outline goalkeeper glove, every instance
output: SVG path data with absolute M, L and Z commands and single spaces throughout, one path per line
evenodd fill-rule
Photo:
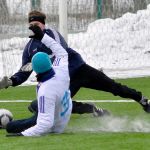
M 40 27 L 36 25 L 32 25 L 28 28 L 32 31 L 33 31 L 34 35 L 29 36 L 29 38 L 33 38 L 41 41 L 42 37 L 43 39 L 44 34 Z
M 7 88 L 12 85 L 12 80 L 10 79 L 6 76 L 4 76 L 0 81 L 0 89 Z

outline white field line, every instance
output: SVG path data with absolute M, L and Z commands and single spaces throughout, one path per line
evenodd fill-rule
M 133 100 L 77 100 L 75 101 L 82 102 L 88 102 L 101 103 L 106 103 L 104 102 L 110 103 L 123 102 L 136 102 Z M 0 103 L 8 103 L 17 102 L 18 103 L 23 102 L 27 103 L 26 102 L 28 103 L 33 101 L 31 100 L 0 100 Z

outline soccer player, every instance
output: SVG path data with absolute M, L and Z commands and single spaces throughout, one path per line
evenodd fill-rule
M 45 33 L 43 38 L 41 35 L 40 39 L 42 38 L 41 42 L 43 43 L 52 50 L 56 57 L 52 68 L 52 64 L 48 55 L 47 53 L 41 52 L 36 53 L 32 58 L 32 67 L 35 72 L 36 72 L 37 76 L 38 85 L 37 86 L 37 90 L 38 110 L 37 122 L 34 126 L 27 129 L 26 130 L 16 134 L 16 135 L 31 136 L 40 136 L 49 133 L 62 133 L 64 130 L 69 121 L 71 115 L 72 109 L 72 101 L 70 95 L 69 87 L 70 81 L 68 66 L 68 54 L 64 48 L 53 39 L 50 37 Z M 7 125 L 6 129 L 8 132 L 12 132 L 11 131 L 7 129 L 10 125 L 12 129 L 13 127 L 13 121 Z M 35 37 L 39 40 L 39 36 Z
M 55 30 L 51 29 L 46 29 L 45 27 L 45 23 L 46 17 L 44 13 L 37 11 L 33 11 L 29 13 L 29 25 L 36 25 L 40 27 L 43 32 L 48 34 L 51 37 L 61 44 L 64 49 L 68 52 L 69 60 L 70 85 L 71 97 L 73 97 L 79 90 L 82 87 L 109 92 L 116 96 L 119 96 L 125 98 L 129 98 L 134 100 L 140 104 L 146 112 L 150 113 L 150 105 L 148 99 L 143 96 L 141 92 L 116 82 L 112 79 L 110 78 L 101 71 L 98 70 L 92 67 L 85 63 L 85 62 L 80 55 L 80 54 L 71 48 L 69 48 L 63 37 L 60 34 L 60 33 Z M 30 62 L 32 57 L 36 52 L 41 51 L 45 52 L 50 55 L 52 54 L 50 49 L 40 42 L 34 39 L 31 39 L 27 45 L 23 53 L 22 67 L 19 71 L 9 78 L 5 77 L 1 80 L 0 85 L 0 89 L 5 88 L 9 86 L 16 86 L 24 82 L 28 78 L 32 71 L 32 70 L 25 71 L 25 68 L 29 69 Z M 83 109 L 82 105 L 79 104 L 76 108 L 78 108 L 75 110 L 80 112 L 78 113 L 83 113 L 84 109 Z M 95 106 L 93 110 L 93 106 L 88 106 L 89 110 L 91 111 L 95 110 Z M 75 107 L 76 106 L 73 102 L 73 107 Z M 100 111 L 100 113 L 102 112 L 104 111 Z
M 69 70 L 71 81 L 70 83 L 71 97 L 73 97 L 79 89 L 79 88 L 83 86 L 82 81 L 84 85 L 85 80 L 89 80 L 89 84 L 91 81 L 87 78 L 83 79 L 82 75 L 80 80 L 76 79 L 76 75 L 80 72 L 82 72 L 77 70 L 85 63 L 79 54 L 73 50 L 69 48 L 63 37 L 56 31 L 52 29 L 45 29 L 45 21 L 46 17 L 44 13 L 37 11 L 31 11 L 29 14 L 29 26 L 35 24 L 33 25 L 38 25 L 43 31 L 43 32 L 48 34 L 51 37 L 61 44 L 63 48 L 67 50 L 69 57 Z M 0 89 L 9 87 L 10 86 L 16 86 L 21 84 L 27 80 L 31 73 L 32 72 L 31 63 L 32 56 L 39 51 L 47 53 L 49 55 L 51 55 L 52 59 L 54 59 L 53 55 L 50 49 L 48 48 L 42 43 L 31 36 L 31 39 L 27 44 L 24 50 L 22 58 L 22 66 L 19 71 L 9 78 L 8 77 L 4 77 L 0 82 Z M 93 113 L 94 116 L 102 116 L 110 114 L 107 110 L 98 108 L 95 105 L 87 103 L 84 103 L 73 101 L 73 106 L 72 113 L 76 113 L 80 114 L 87 113 Z M 36 111 L 37 109 L 37 101 L 34 101 L 29 107 L 30 112 L 31 110 Z

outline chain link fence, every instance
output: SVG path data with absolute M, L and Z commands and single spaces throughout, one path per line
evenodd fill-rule
M 149 5 L 150 1 L 150 0 L 68 0 L 68 31 L 72 33 L 73 32 L 78 32 L 86 30 L 89 23 L 101 18 L 117 18 L 123 15 L 124 13 L 129 12 L 136 12 L 136 11 L 141 9 L 145 9 L 148 3 Z M 26 36 L 27 32 L 28 32 L 27 17 L 28 12 L 34 9 L 40 10 L 46 13 L 47 17 L 47 23 L 48 25 L 58 29 L 59 20 L 58 9 L 58 0 L 4 0 L 0 0 L 0 37 L 3 38 L 7 38 L 18 35 L 19 36 Z
M 136 13 L 132 19 L 128 18 L 126 20 L 126 16 L 120 17 L 127 12 L 131 12 L 135 13 L 139 10 L 145 9 L 150 2 L 150 0 L 67 0 L 68 10 L 68 29 L 69 33 L 77 33 L 81 31 L 87 31 L 77 34 L 69 34 L 68 44 L 72 47 L 79 51 L 84 58 L 88 63 L 96 68 L 104 68 L 116 69 L 121 68 L 121 74 L 123 69 L 129 70 L 131 71 L 130 75 L 134 75 L 133 65 L 136 69 L 142 68 L 142 70 L 144 65 L 148 71 L 149 66 L 149 47 L 149 22 L 148 18 L 143 16 L 135 21 L 134 20 Z M 6 75 L 12 75 L 20 67 L 21 61 L 21 57 L 24 47 L 27 42 L 29 33 L 28 26 L 28 22 L 27 17 L 29 12 L 34 9 L 43 11 L 47 16 L 47 25 L 57 29 L 58 30 L 59 19 L 58 8 L 58 0 L 0 0 L 0 64 L 1 76 Z M 141 27 L 143 32 L 129 32 L 129 34 L 124 34 L 124 29 L 122 28 L 125 24 L 126 27 L 131 27 L 130 30 L 136 29 L 136 31 L 140 31 Z M 120 20 L 119 25 L 115 22 L 114 18 L 115 19 Z M 113 19 L 97 20 L 103 18 L 111 18 Z M 120 27 L 120 32 L 117 32 L 118 27 Z M 141 70 L 139 70 L 138 74 L 141 75 Z M 134 14 L 126 14 L 129 16 Z M 128 56 L 129 52 L 132 55 Z M 132 25 L 133 21 L 135 23 Z M 146 15 L 149 16 L 149 13 Z M 144 44 L 141 42 L 144 41 Z M 112 65 L 112 68 L 109 67 Z M 24 37 L 26 38 L 19 38 Z

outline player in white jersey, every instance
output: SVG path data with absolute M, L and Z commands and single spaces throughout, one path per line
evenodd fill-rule
M 45 33 L 44 36 L 41 41 L 44 44 L 52 50 L 56 57 L 56 58 L 53 64 L 53 68 L 49 57 L 46 53 L 40 52 L 37 53 L 33 56 L 32 61 L 32 66 L 33 70 L 37 73 L 37 81 L 39 82 L 37 86 L 38 111 L 38 114 L 37 121 L 36 125 L 27 129 L 19 134 L 17 135 L 30 136 L 38 136 L 49 133 L 62 133 L 67 125 L 71 115 L 72 109 L 72 101 L 70 97 L 69 85 L 70 81 L 69 73 L 68 68 L 68 54 L 64 48 L 54 40 Z

